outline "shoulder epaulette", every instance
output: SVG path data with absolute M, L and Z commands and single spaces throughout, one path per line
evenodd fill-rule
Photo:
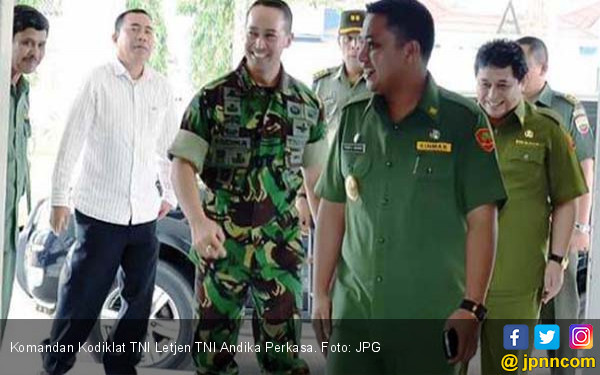
M 356 103 L 371 99 L 373 95 L 373 93 L 369 91 L 365 91 L 365 92 L 358 93 L 350 97 L 347 101 L 343 107 L 344 108 Z
M 475 101 L 457 93 L 446 89 L 442 87 L 439 87 L 439 91 L 440 95 L 449 100 L 457 104 L 462 106 L 475 113 L 479 113 L 480 109 Z
M 579 102 L 579 101 L 575 96 L 571 94 L 567 94 L 559 92 L 555 92 L 556 96 L 557 96 L 565 100 L 571 104 L 571 105 L 576 106 Z
M 561 124 L 563 121 L 559 114 L 555 112 L 555 111 L 551 109 L 538 106 L 534 107 L 537 111 L 537 112 L 543 115 L 552 119 L 552 120 L 558 124 Z
M 331 67 L 329 68 L 320 70 L 313 75 L 313 80 L 314 82 L 319 80 L 325 77 L 330 75 L 339 69 L 339 67 Z

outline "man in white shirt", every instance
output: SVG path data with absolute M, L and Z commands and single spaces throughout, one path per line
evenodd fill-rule
M 105 353 L 103 361 L 106 374 L 136 374 L 135 366 L 141 358 L 140 352 L 129 352 L 130 342 L 144 341 L 154 286 L 158 250 L 154 223 L 177 204 L 169 179 L 170 166 L 166 152 L 178 129 L 173 96 L 166 79 L 146 65 L 154 46 L 154 33 L 151 17 L 142 9 L 125 11 L 117 18 L 113 38 L 117 51 L 117 59 L 94 70 L 85 82 L 74 103 L 63 135 L 53 175 L 51 225 L 56 234 L 67 228 L 70 213 L 69 184 L 78 159 L 82 158 L 82 168 L 71 198 L 74 206 L 78 247 L 69 255 L 65 271 L 62 275 L 56 314 L 48 344 L 75 345 L 86 340 L 117 274 L 122 298 L 120 321 L 116 323 L 109 337 L 109 343 L 115 347 L 125 343 L 126 353 Z M 44 353 L 44 369 L 51 375 L 65 374 L 75 363 L 75 353 Z M 160 192 L 156 184 L 157 178 L 161 185 Z

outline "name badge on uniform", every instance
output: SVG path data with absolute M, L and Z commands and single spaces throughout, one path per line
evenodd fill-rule
M 431 152 L 448 153 L 452 153 L 452 144 L 447 142 L 434 142 L 418 141 L 415 148 L 419 151 Z
M 342 146 L 342 150 L 345 152 L 363 154 L 366 152 L 366 144 L 362 143 L 343 143 Z

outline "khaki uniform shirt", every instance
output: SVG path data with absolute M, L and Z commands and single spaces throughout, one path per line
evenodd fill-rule
M 361 76 L 358 81 L 353 84 L 349 81 L 343 65 L 331 68 L 316 73 L 313 78 L 313 89 L 322 101 L 324 106 L 326 123 L 328 128 L 327 131 L 327 138 L 330 145 L 338 128 L 343 106 L 354 96 L 364 94 L 369 92 L 366 86 L 365 79 Z
M 504 202 L 505 194 L 494 150 L 494 142 L 485 115 L 473 102 L 440 87 L 429 76 L 426 89 L 416 109 L 399 123 L 389 119 L 386 101 L 378 95 L 354 99 L 344 108 L 338 133 L 332 146 L 327 166 L 317 185 L 317 194 L 326 200 L 345 204 L 345 230 L 333 298 L 333 318 L 369 319 L 374 318 L 432 318 L 445 319 L 458 307 L 463 296 L 465 281 L 465 260 L 466 216 L 471 210 L 482 205 Z

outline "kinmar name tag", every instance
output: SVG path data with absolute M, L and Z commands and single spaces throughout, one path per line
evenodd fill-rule
M 344 143 L 342 146 L 343 151 L 346 152 L 355 153 L 359 153 L 364 154 L 366 151 L 366 144 L 362 143 Z
M 452 153 L 452 144 L 445 142 L 432 142 L 418 141 L 415 148 L 419 151 L 437 152 L 446 153 Z

